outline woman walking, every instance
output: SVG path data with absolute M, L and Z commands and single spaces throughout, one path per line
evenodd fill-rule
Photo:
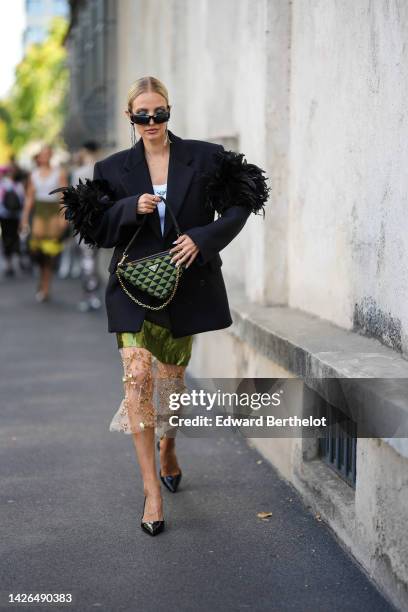
M 48 301 L 50 296 L 50 288 L 53 272 L 55 272 L 57 259 L 64 247 L 63 237 L 68 225 L 60 211 L 58 195 L 49 195 L 50 191 L 58 186 L 67 184 L 67 176 L 65 171 L 56 167 L 52 167 L 51 162 L 53 152 L 51 147 L 47 145 L 42 148 L 36 157 L 37 167 L 31 173 L 28 179 L 24 209 L 22 214 L 20 230 L 25 232 L 31 223 L 31 234 L 29 240 L 29 248 L 32 259 L 39 266 L 40 272 L 39 284 L 36 294 L 37 301 L 41 302 Z
M 222 146 L 204 141 L 183 139 L 166 128 L 171 109 L 166 87 L 155 77 L 142 77 L 131 88 L 125 113 L 130 122 L 133 146 L 95 163 L 93 187 L 99 192 L 96 203 L 86 204 L 86 188 L 78 187 L 82 195 L 76 199 L 75 190 L 65 190 L 66 215 L 86 241 L 99 247 L 114 248 L 109 268 L 110 275 L 105 294 L 109 333 L 115 333 L 123 365 L 124 397 L 110 425 L 110 430 L 132 434 L 143 481 L 145 500 L 141 522 L 142 529 L 151 535 L 157 535 L 165 528 L 160 481 L 173 493 L 177 491 L 182 474 L 176 455 L 175 440 L 176 429 L 169 427 L 169 394 L 185 391 L 184 374 L 191 357 L 194 334 L 225 328 L 232 324 L 219 253 L 242 229 L 250 213 L 258 210 L 266 200 L 268 190 L 260 169 L 252 165 L 244 166 L 240 155 L 225 152 Z M 118 272 L 127 244 L 129 261 L 171 249 L 172 266 L 183 271 L 172 299 L 162 309 L 163 301 L 130 284 L 126 285 Z M 155 429 L 159 436 L 160 456 L 159 481 L 155 460 Z M 109 186 L 111 202 L 102 210 L 101 188 Z M 183 233 L 177 235 L 171 211 Z M 237 193 L 237 177 L 242 179 L 241 190 Z M 214 221 L 216 206 L 221 217 Z M 140 137 L 136 142 L 135 125 Z M 155 402 L 154 389 L 159 397 Z M 222 194 L 226 187 L 230 194 Z M 259 193 L 252 191 L 255 184 Z

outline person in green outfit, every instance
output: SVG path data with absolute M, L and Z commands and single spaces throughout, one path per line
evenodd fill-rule
M 156 535 L 164 529 L 161 483 L 174 494 L 178 489 L 182 474 L 176 455 L 175 438 L 177 429 L 170 426 L 169 395 L 187 391 L 184 378 L 191 357 L 194 338 L 199 333 L 227 328 L 233 323 L 221 268 L 222 260 L 219 254 L 243 228 L 251 212 L 257 215 L 266 200 L 268 191 L 261 169 L 245 162 L 243 154 L 227 151 L 220 144 L 199 140 L 181 138 L 167 128 L 170 112 L 168 93 L 163 83 L 154 77 L 146 76 L 137 80 L 129 91 L 126 115 L 131 124 L 132 148 L 114 153 L 95 163 L 92 184 L 64 191 L 67 215 L 75 228 L 88 243 L 99 248 L 114 248 L 108 270 L 110 274 L 105 293 L 108 331 L 115 334 L 123 366 L 124 396 L 110 423 L 110 430 L 132 434 L 142 478 L 145 498 L 141 526 L 146 533 Z M 131 238 L 128 254 L 129 262 L 162 251 L 171 250 L 173 265 L 183 267 L 176 290 L 170 301 L 164 303 L 136 287 L 124 291 L 117 273 L 117 267 Z M 155 442 L 156 433 L 160 450 L 160 472 L 156 471 Z M 167 204 L 171 207 L 180 231 L 175 226 Z M 140 137 L 136 142 L 135 125 Z M 184 107 L 183 112 L 196 112 Z
M 164 529 L 162 498 L 156 473 L 154 450 L 154 430 L 160 435 L 160 479 L 170 491 L 176 492 L 182 475 L 175 451 L 175 437 L 177 429 L 169 426 L 169 393 L 185 391 L 184 373 L 191 357 L 193 334 L 177 338 L 172 336 L 168 306 L 160 310 L 147 310 L 140 332 L 116 332 L 117 344 L 123 362 L 125 395 L 110 425 L 110 431 L 132 432 L 144 485 L 145 502 L 141 525 L 150 535 L 155 535 Z M 138 200 L 137 215 L 153 214 L 157 208 L 160 218 L 160 225 L 162 233 L 164 229 L 165 207 L 159 196 L 166 196 L 170 141 L 165 123 L 151 125 L 137 125 L 139 133 L 143 139 L 146 162 L 148 166 L 154 194 L 143 194 Z M 167 91 L 162 84 L 156 83 L 155 91 L 147 89 L 145 83 L 139 81 L 131 91 L 128 111 L 140 112 L 139 106 L 151 114 L 166 110 L 168 101 Z M 192 263 L 198 251 L 197 247 L 189 237 L 183 253 L 189 255 L 188 265 Z

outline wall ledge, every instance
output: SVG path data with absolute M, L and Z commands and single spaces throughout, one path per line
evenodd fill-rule
M 227 331 L 236 338 L 247 343 L 258 352 L 305 381 L 320 394 L 325 395 L 324 379 L 349 379 L 351 384 L 356 378 L 359 389 L 355 392 L 360 406 L 358 410 L 365 410 L 368 414 L 358 416 L 373 418 L 373 414 L 368 412 L 373 397 L 377 405 L 376 415 L 378 432 L 387 430 L 387 436 L 377 435 L 393 448 L 398 454 L 408 458 L 408 362 L 400 354 L 381 344 L 378 340 L 344 329 L 318 317 L 286 306 L 264 306 L 247 301 L 242 285 L 227 279 L 228 295 L 233 324 Z M 388 435 L 391 428 L 393 435 Z M 385 418 L 388 422 L 385 428 Z

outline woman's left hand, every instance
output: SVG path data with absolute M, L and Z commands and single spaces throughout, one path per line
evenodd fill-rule
M 188 235 L 184 234 L 177 238 L 173 243 L 177 246 L 170 248 L 170 253 L 175 253 L 171 260 L 171 262 L 176 264 L 177 267 L 182 263 L 186 263 L 186 267 L 189 267 L 196 257 L 199 251 L 198 247 Z

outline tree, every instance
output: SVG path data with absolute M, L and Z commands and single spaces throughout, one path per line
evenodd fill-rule
M 0 106 L 0 123 L 6 124 L 7 143 L 16 154 L 28 143 L 33 140 L 40 140 L 55 144 L 62 144 L 60 135 L 64 122 L 68 89 L 68 72 L 64 39 L 67 29 L 67 21 L 62 18 L 54 18 L 51 24 L 48 35 L 44 42 L 32 44 L 28 48 L 25 56 L 16 68 L 16 78 L 9 97 Z

